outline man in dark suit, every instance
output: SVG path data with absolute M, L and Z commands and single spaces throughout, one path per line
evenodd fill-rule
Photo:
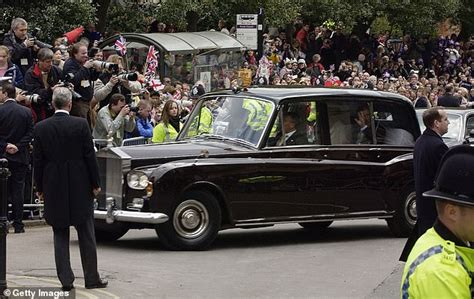
M 308 144 L 308 140 L 307 138 L 306 131 L 298 130 L 299 125 L 298 114 L 291 112 L 287 112 L 283 117 L 283 132 L 279 132 L 274 138 L 269 138 L 268 145 L 271 146 L 284 146 L 284 145 L 288 146 L 301 145 Z
M 25 179 L 30 161 L 29 146 L 32 139 L 33 131 L 33 120 L 31 110 L 18 104 L 15 99 L 16 93 L 14 85 L 4 80 L 0 86 L 0 102 L 4 102 L 0 107 L 0 157 L 5 157 L 8 161 L 8 165 L 11 175 L 8 180 L 8 199 L 12 206 L 12 212 L 9 219 L 13 221 L 13 225 L 15 233 L 24 233 L 24 225 L 22 221 L 23 213 Z
M 34 177 L 39 197 L 44 198 L 45 206 L 45 218 L 48 224 L 53 226 L 55 258 L 57 274 L 64 291 L 73 289 L 74 274 L 71 268 L 69 253 L 69 227 L 74 226 L 77 231 L 86 288 L 103 288 L 107 286 L 107 281 L 101 279 L 98 272 L 93 213 L 93 197 L 100 192 L 98 167 L 93 146 L 92 138 L 87 121 L 82 118 L 69 116 L 69 112 L 72 106 L 72 96 L 70 91 L 63 87 L 56 87 L 53 92 L 53 105 L 55 109 L 55 115 L 37 124 L 34 131 L 34 162 L 35 168 Z
M 438 98 L 438 103 L 437 101 L 438 106 L 449 107 L 460 107 L 461 103 L 461 98 L 458 97 L 453 94 L 454 90 L 454 88 L 452 84 L 447 84 L 445 90 L 445 94 L 442 96 Z
M 423 192 L 433 189 L 435 177 L 441 159 L 448 148 L 441 137 L 448 132 L 448 128 L 449 122 L 446 111 L 440 107 L 433 107 L 423 112 L 423 119 L 426 129 L 416 142 L 414 150 L 414 172 L 416 196 L 417 220 L 418 236 L 421 236 L 425 231 L 433 226 L 437 216 L 435 201 L 431 198 L 423 196 Z

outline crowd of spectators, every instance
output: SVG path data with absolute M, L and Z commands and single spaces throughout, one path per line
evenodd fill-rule
M 323 26 L 301 25 L 292 35 L 280 30 L 264 34 L 264 55 L 259 59 L 253 50 L 246 51 L 242 58 L 243 63 L 239 69 L 227 70 L 216 86 L 227 88 L 233 85 L 247 86 L 254 85 L 306 85 L 322 87 L 333 87 L 360 88 L 393 92 L 403 95 L 410 99 L 416 107 L 447 106 L 470 106 L 474 101 L 474 64 L 474 36 L 467 40 L 461 40 L 455 35 L 435 39 L 423 37 L 415 38 L 408 35 L 396 40 L 387 34 L 377 36 L 366 33 L 361 36 L 345 34 L 340 28 L 331 30 Z M 94 34 L 94 28 L 90 28 L 76 43 L 62 38 L 56 39 L 51 48 L 41 46 L 29 37 L 27 21 L 18 18 L 12 21 L 11 31 L 7 33 L 0 48 L 0 76 L 12 77 L 17 89 L 26 91 L 17 96 L 18 101 L 32 110 L 35 122 L 51 116 L 54 112 L 51 103 L 52 91 L 56 85 L 70 86 L 74 93 L 73 106 L 70 114 L 88 119 L 95 138 L 102 139 L 112 139 L 118 146 L 125 138 L 141 136 L 156 142 L 161 142 L 175 136 L 180 130 L 179 120 L 183 120 L 193 107 L 192 98 L 204 93 L 203 85 L 192 81 L 179 82 L 176 78 L 165 78 L 152 84 L 146 80 L 145 74 L 137 71 L 134 76 L 130 76 L 130 70 L 125 70 L 126 63 L 120 55 L 108 55 L 105 60 L 101 49 L 96 47 L 100 34 Z M 235 28 L 227 29 L 224 22 L 219 22 L 218 30 L 227 34 L 234 34 Z M 163 24 L 156 23 L 157 28 L 162 30 Z M 176 104 L 165 105 L 169 100 Z
M 307 85 L 333 87 L 364 88 L 398 93 L 412 100 L 416 107 L 427 107 L 439 105 L 438 99 L 446 94 L 458 100 L 442 104 L 448 106 L 469 106 L 474 99 L 474 91 L 472 87 L 474 80 L 474 36 L 467 40 L 461 40 L 454 34 L 448 37 L 442 36 L 435 38 L 422 37 L 416 38 L 407 35 L 400 39 L 391 38 L 388 33 L 383 35 L 372 35 L 367 33 L 361 36 L 343 33 L 340 27 L 330 31 L 327 27 L 304 24 L 293 38 L 283 31 L 277 32 L 272 35 L 265 34 L 264 55 L 258 62 L 252 50 L 247 53 L 243 68 L 248 68 L 252 71 L 250 84 L 293 85 Z M 246 83 L 245 77 L 249 75 L 244 72 L 240 79 Z

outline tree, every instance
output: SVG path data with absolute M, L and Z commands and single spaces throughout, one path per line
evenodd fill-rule
M 38 34 L 38 38 L 46 42 L 52 42 L 55 38 L 63 36 L 63 34 L 81 25 L 86 25 L 90 22 L 94 22 L 95 7 L 87 0 L 63 1 L 57 0 L 44 0 L 42 1 L 28 1 L 28 3 L 23 3 L 23 1 L 11 1 L 2 7 L 2 18 L 0 18 L 0 27 L 6 32 L 10 30 L 10 25 L 13 18 L 18 17 L 24 18 L 28 23 L 30 28 L 40 27 L 42 31 Z

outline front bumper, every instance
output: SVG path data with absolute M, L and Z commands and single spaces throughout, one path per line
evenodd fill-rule
M 94 218 L 104 220 L 110 224 L 116 221 L 121 222 L 130 222 L 139 223 L 154 224 L 158 224 L 166 222 L 169 218 L 166 214 L 162 213 L 139 212 L 119 210 L 115 209 L 115 201 L 111 198 L 107 198 L 106 202 L 106 206 L 107 210 L 94 210 Z

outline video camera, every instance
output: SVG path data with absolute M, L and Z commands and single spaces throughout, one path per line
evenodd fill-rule
M 53 46 L 49 44 L 38 40 L 37 37 L 38 33 L 42 30 L 41 29 L 37 27 L 35 28 L 34 28 L 31 34 L 30 40 L 33 40 L 34 44 L 38 46 L 40 48 L 45 48 L 52 49 L 53 47 Z

